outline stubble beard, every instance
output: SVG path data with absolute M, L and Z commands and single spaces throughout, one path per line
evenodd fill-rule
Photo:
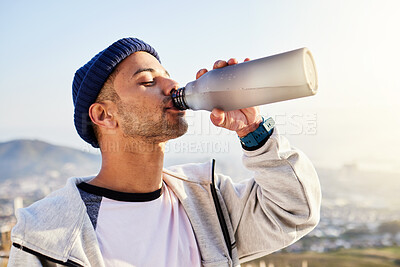
M 118 106 L 118 112 L 122 119 L 122 129 L 125 137 L 135 139 L 151 143 L 159 143 L 169 141 L 167 140 L 178 138 L 187 132 L 188 124 L 184 116 L 177 115 L 169 116 L 168 112 L 164 108 L 165 106 L 161 104 L 153 108 L 149 108 L 137 107 L 133 105 L 128 105 L 120 102 Z

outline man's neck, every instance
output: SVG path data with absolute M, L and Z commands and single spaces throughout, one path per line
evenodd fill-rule
M 121 192 L 136 193 L 144 193 L 156 191 L 162 187 L 162 174 L 164 154 L 165 143 L 154 144 L 129 142 L 122 145 L 122 143 L 108 147 L 102 147 L 102 166 L 98 175 L 88 183 L 90 184 Z

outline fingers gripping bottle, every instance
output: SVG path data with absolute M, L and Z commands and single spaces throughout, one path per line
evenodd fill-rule
M 310 51 L 306 48 L 302 48 L 295 50 L 275 55 L 217 69 L 208 72 L 195 81 L 189 82 L 186 86 L 173 91 L 171 94 L 175 107 L 182 110 L 188 109 L 197 110 L 206 110 L 210 111 L 214 108 L 218 108 L 222 110 L 227 111 L 256 106 L 281 101 L 293 99 L 312 95 L 316 94 L 318 86 L 317 75 L 314 61 Z

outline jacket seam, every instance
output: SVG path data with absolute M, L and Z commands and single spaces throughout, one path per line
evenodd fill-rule
M 67 259 L 71 256 L 70 253 L 75 243 L 78 236 L 79 231 L 83 225 L 82 221 L 84 216 L 80 216 L 81 218 L 82 219 L 76 221 L 74 228 L 75 229 L 68 241 L 68 245 L 61 256 L 61 258 L 63 258 Z M 29 242 L 25 241 L 22 239 L 20 239 L 21 244 L 15 243 L 12 245 L 16 244 L 22 247 L 22 248 L 26 248 L 30 250 L 34 251 L 38 254 L 43 255 L 43 257 L 49 257 L 50 259 L 54 259 L 52 258 L 34 250 L 26 247 L 26 245 L 34 247 L 38 247 L 36 245 Z M 26 221 L 25 217 L 23 213 L 20 213 L 23 218 L 24 225 L 23 226 L 24 232 L 24 236 L 26 236 Z M 44 248 L 39 248 L 44 252 L 48 254 L 54 254 L 53 252 L 48 250 Z M 82 265 L 77 265 L 80 266 Z
M 287 158 L 282 159 L 285 160 L 292 170 L 293 173 L 296 179 L 299 183 L 301 186 L 302 192 L 304 197 L 306 201 L 306 204 L 308 209 L 308 213 L 307 218 L 305 221 L 306 222 L 310 220 L 311 218 L 311 210 L 310 201 L 305 191 L 304 185 L 303 184 L 299 178 L 299 177 L 293 166 Z M 298 224 L 296 224 L 295 227 L 295 236 L 293 240 L 288 240 L 288 244 L 287 245 L 290 245 L 293 241 L 297 239 L 298 231 Z M 286 244 L 284 245 L 286 246 Z
M 223 214 L 222 209 L 220 205 L 218 196 L 216 191 L 213 192 L 213 189 L 211 189 L 212 197 L 215 207 L 217 214 L 218 219 L 224 239 L 230 258 L 232 258 L 232 248 L 231 239 L 229 233 L 228 227 L 227 227 L 225 218 Z M 214 185 L 215 184 L 210 184 L 210 187 L 213 187 Z
M 310 201 L 307 195 L 303 184 L 299 178 L 299 175 L 298 177 L 297 173 L 292 165 L 288 159 L 284 159 L 288 164 L 291 168 L 297 180 L 301 186 L 303 195 L 306 200 L 306 203 L 308 210 L 307 220 L 305 221 L 309 221 L 311 218 L 311 208 Z M 297 226 L 296 227 L 297 229 Z
M 222 232 L 224 239 L 229 255 L 230 258 L 232 258 L 232 250 L 233 250 L 231 241 L 232 242 L 227 225 L 226 220 L 221 207 L 218 196 L 216 186 L 215 188 L 214 168 L 215 164 L 215 160 L 213 160 L 212 165 L 212 183 L 210 184 L 210 188 L 213 201 L 216 209 L 218 220 L 219 221 Z
M 283 237 L 285 236 L 285 232 L 281 224 L 278 219 L 274 218 L 276 217 L 276 214 L 273 213 L 266 208 L 262 208 L 264 207 L 261 205 L 260 206 L 261 208 L 264 212 L 264 214 L 266 217 L 268 213 L 268 218 L 270 218 L 275 224 L 279 229 L 280 232 Z M 283 239 L 283 247 L 285 247 L 289 244 L 292 243 L 288 241 L 284 239 Z M 255 185 L 262 190 L 263 190 L 261 186 L 257 184 Z M 256 193 L 256 198 L 257 196 L 257 191 Z
M 275 217 L 268 209 L 264 209 L 263 207 L 264 206 L 260 204 L 260 207 L 263 211 L 265 216 L 266 216 L 273 221 L 276 226 L 278 227 L 280 232 L 282 236 L 285 236 L 284 231 L 281 225 L 277 219 Z M 263 188 L 253 179 L 252 187 L 250 190 L 250 192 L 252 191 L 255 190 L 254 194 L 257 201 L 261 203 L 261 202 L 258 198 L 257 194 L 257 190 L 259 189 L 263 190 Z M 240 223 L 242 219 L 244 214 L 242 212 L 240 218 L 238 221 L 237 225 L 240 225 Z M 283 244 L 284 247 L 291 243 L 290 242 L 286 242 L 286 240 L 283 240 L 284 243 Z M 241 255 L 239 258 L 239 260 L 245 257 L 247 257 L 247 255 Z M 248 196 L 246 203 L 249 199 L 249 197 Z M 238 228 L 236 226 L 236 232 Z M 249 195 L 250 197 L 251 193 Z
M 64 262 L 61 260 L 59 260 L 47 255 L 51 254 L 55 255 L 55 253 L 52 253 L 52 252 L 48 250 L 43 248 L 40 248 L 38 249 L 43 251 L 43 253 L 35 251 L 37 250 L 34 250 L 39 248 L 36 245 L 26 241 L 22 241 L 21 239 L 21 244 L 19 244 L 15 242 L 13 242 L 13 246 L 17 248 L 21 249 L 26 252 L 29 252 L 25 249 L 27 249 L 36 253 L 40 255 L 42 255 L 42 257 L 53 259 L 53 261 L 57 261 Z M 66 257 L 66 260 L 68 260 L 68 257 Z M 30 253 L 31 254 L 35 255 L 36 254 Z M 56 255 L 56 256 L 60 256 L 58 255 Z M 19 246 L 21 247 L 16 247 Z M 29 248 L 32 247 L 34 248 Z M 45 253 L 47 254 L 42 254 Z M 63 258 L 62 255 L 61 257 Z
M 71 260 L 66 259 L 68 260 L 65 262 L 52 258 L 27 247 L 21 245 L 17 243 L 13 242 L 12 244 L 14 247 L 32 255 L 36 256 L 39 260 L 42 259 L 49 261 L 66 266 L 77 267 L 83 267 L 83 265 L 77 263 Z
M 163 170 L 164 173 L 177 179 L 190 183 L 205 185 L 207 185 L 207 187 L 210 183 L 210 181 L 203 181 L 205 182 L 199 181 L 195 181 L 191 180 L 187 177 L 183 175 L 182 176 L 165 170 Z
M 23 237 L 27 236 L 26 235 L 26 220 L 25 216 L 23 212 L 19 212 L 20 215 L 22 220 L 23 220 Z M 24 241 L 23 238 L 20 238 L 21 242 L 21 245 L 24 245 Z
M 254 187 L 258 186 L 257 185 L 253 177 L 253 182 L 250 190 L 249 190 L 250 192 L 245 202 L 244 207 L 245 207 L 248 202 L 252 191 L 253 191 Z M 234 231 L 234 233 L 236 233 L 238 228 L 237 226 L 241 224 L 240 223 L 243 217 L 244 213 L 245 212 L 241 212 L 241 213 L 236 226 L 234 227 L 237 229 L 233 229 Z M 257 197 L 257 192 L 255 192 L 256 196 L 254 197 Z M 257 190 L 256 188 L 255 190 Z
M 67 258 L 71 256 L 70 253 L 78 237 L 78 234 L 83 226 L 83 222 L 84 216 L 86 214 L 81 214 L 87 209 L 81 209 L 79 218 L 80 218 L 75 224 L 74 230 L 68 243 L 69 245 L 70 243 L 69 247 L 66 248 L 65 253 L 65 257 Z

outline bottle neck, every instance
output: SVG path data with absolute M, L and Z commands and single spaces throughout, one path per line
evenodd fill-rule
M 180 110 L 184 110 L 189 109 L 189 106 L 186 104 L 185 99 L 185 87 L 183 87 L 181 88 L 175 89 L 171 91 L 171 96 L 173 104 L 176 108 Z

